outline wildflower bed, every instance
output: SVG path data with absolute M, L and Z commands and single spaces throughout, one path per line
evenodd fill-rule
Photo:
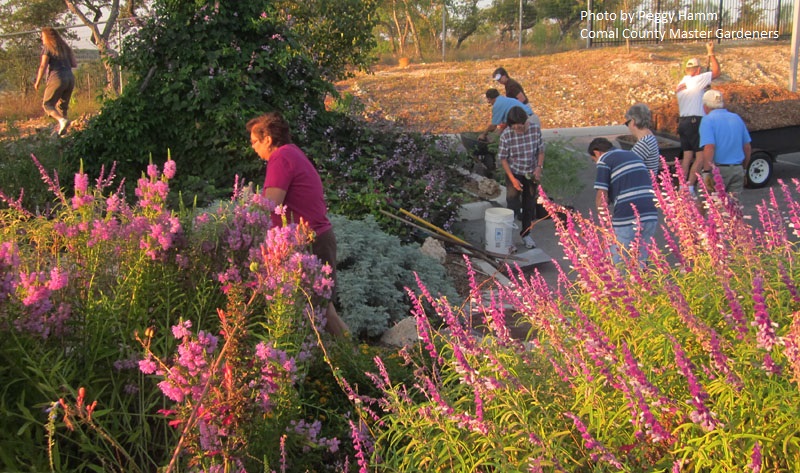
M 663 179 L 657 197 L 664 219 L 665 248 L 650 247 L 651 265 L 613 266 L 607 251 L 614 234 L 606 219 L 569 212 L 547 200 L 548 212 L 567 212 L 556 224 L 570 267 L 557 287 L 508 267 L 512 284 L 484 293 L 466 260 L 472 296 L 463 304 L 429 293 L 423 280 L 409 292 L 421 342 L 398 352 L 330 340 L 320 333 L 323 302 L 330 293 L 329 271 L 305 250 L 313 235 L 304 226 L 269 227 L 270 204 L 237 184 L 232 200 L 210 210 L 168 209 L 164 203 L 176 166 L 168 160 L 162 170 L 152 164 L 139 182 L 133 206 L 112 190 L 110 175 L 100 175 L 92 188 L 86 173 L 77 173 L 71 198 L 64 194 L 56 178 L 43 173 L 57 198 L 50 214 L 33 214 L 6 195 L 0 230 L 0 318 L 5 336 L 0 351 L 1 466 L 6 470 L 67 471 L 405 471 L 795 471 L 800 461 L 800 390 L 800 334 L 796 228 L 800 225 L 799 182 L 781 183 L 768 201 L 757 207 L 758 230 L 726 195 L 715 195 L 701 205 Z M 510 337 L 510 316 L 531 324 L 529 340 Z M 477 339 L 467 321 L 480 316 L 489 334 Z

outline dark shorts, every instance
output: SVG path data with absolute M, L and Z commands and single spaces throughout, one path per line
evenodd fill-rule
M 335 300 L 336 288 L 336 267 L 337 245 L 333 227 L 327 231 L 317 236 L 316 237 L 312 244 L 312 250 L 313 254 L 320 258 L 321 262 L 330 264 L 332 270 L 331 277 L 333 278 L 334 286 L 331 297 L 331 300 Z
M 686 117 L 680 117 L 678 127 L 678 132 L 680 139 L 681 147 L 683 151 L 701 151 L 700 144 L 699 128 L 702 117 L 698 116 L 690 116 Z

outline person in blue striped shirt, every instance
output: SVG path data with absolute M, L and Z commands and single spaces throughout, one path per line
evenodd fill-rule
M 645 263 L 649 255 L 646 246 L 654 237 L 658 222 L 658 213 L 655 203 L 655 193 L 650 175 L 641 158 L 633 152 L 614 148 L 607 138 L 595 138 L 589 145 L 588 152 L 593 161 L 597 163 L 597 171 L 594 185 L 598 215 L 601 219 L 609 217 L 608 211 L 612 208 L 610 217 L 618 245 L 612 248 L 612 258 L 615 264 L 622 262 L 621 249 L 632 254 L 636 249 L 640 263 Z M 638 243 L 637 248 L 631 248 L 634 242 Z

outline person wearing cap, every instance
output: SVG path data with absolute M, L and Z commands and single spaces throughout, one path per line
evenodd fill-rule
M 712 89 L 703 94 L 703 105 L 706 115 L 700 123 L 700 143 L 703 148 L 703 176 L 709 191 L 713 191 L 713 180 L 709 179 L 714 167 L 718 169 L 723 181 L 726 193 L 730 194 L 736 197 L 743 191 L 745 170 L 749 164 L 751 153 L 751 138 L 744 122 L 740 116 L 725 109 L 723 96 L 720 91 Z
M 655 202 L 655 194 L 652 180 L 641 158 L 633 152 L 614 148 L 608 139 L 600 137 L 593 140 L 589 145 L 588 152 L 591 158 L 597 165 L 596 179 L 594 185 L 596 192 L 596 208 L 600 217 L 605 219 L 611 206 L 611 221 L 617 242 L 611 249 L 613 262 L 618 265 L 622 260 L 620 247 L 629 252 L 633 252 L 632 245 L 636 242 L 639 262 L 644 263 L 648 257 L 647 245 L 654 237 L 658 223 L 658 213 Z
M 696 176 L 702 159 L 700 155 L 702 151 L 699 141 L 699 128 L 701 120 L 704 115 L 702 100 L 703 94 L 710 85 L 712 80 L 720 76 L 720 67 L 715 55 L 713 41 L 709 41 L 706 45 L 710 67 L 709 71 L 703 72 L 699 58 L 690 58 L 686 64 L 686 74 L 679 83 L 675 90 L 678 102 L 679 116 L 678 132 L 683 152 L 683 158 L 681 164 L 684 176 L 691 189 L 696 180 Z M 694 160 L 696 154 L 698 159 Z
M 540 124 L 529 119 L 527 112 L 521 107 L 515 106 L 508 112 L 506 121 L 507 127 L 500 135 L 498 149 L 498 157 L 507 178 L 506 198 L 509 209 L 513 210 L 515 215 L 519 217 L 522 223 L 520 235 L 525 246 L 530 249 L 535 248 L 535 243 L 530 234 L 532 223 L 535 217 L 538 186 L 543 169 L 544 161 L 544 143 L 542 139 Z
M 529 101 L 521 85 L 521 84 L 508 76 L 507 71 L 502 67 L 498 67 L 493 74 L 493 79 L 501 84 L 505 86 L 505 93 L 506 97 L 515 98 L 524 104 L 528 104 Z
M 626 125 L 633 136 L 638 140 L 630 150 L 641 157 L 648 171 L 652 172 L 657 174 L 660 166 L 660 152 L 657 140 L 650 128 L 652 125 L 652 114 L 648 106 L 642 103 L 637 103 L 630 107 L 624 116 Z
M 491 88 L 486 91 L 485 96 L 487 101 L 492 107 L 492 117 L 491 122 L 484 132 L 479 135 L 478 139 L 484 141 L 488 140 L 488 135 L 498 129 L 502 132 L 506 125 L 507 116 L 510 110 L 516 106 L 521 107 L 530 118 L 541 126 L 539 117 L 535 115 L 529 105 L 523 104 L 517 99 L 501 96 L 497 89 Z

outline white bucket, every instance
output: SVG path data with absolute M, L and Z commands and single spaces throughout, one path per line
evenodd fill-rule
M 508 254 L 511 252 L 513 237 L 513 232 L 517 227 L 514 222 L 515 218 L 513 210 L 502 208 L 494 207 L 486 209 L 484 218 L 485 222 L 485 249 L 489 252 L 501 254 Z

